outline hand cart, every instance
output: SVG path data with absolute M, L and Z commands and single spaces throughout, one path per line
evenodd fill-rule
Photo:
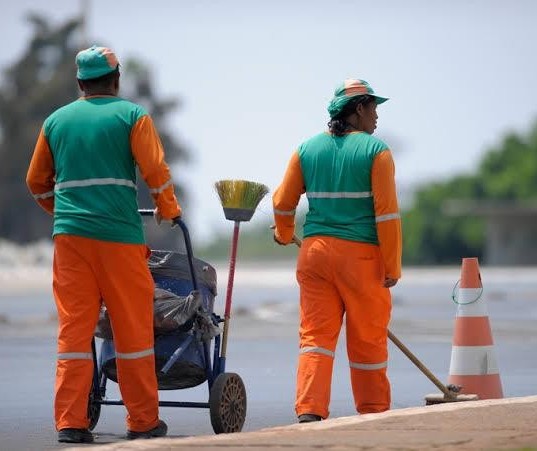
M 174 222 L 182 230 L 187 254 L 169 251 L 153 251 L 149 263 L 155 286 L 182 297 L 197 290 L 201 293 L 201 308 L 192 318 L 176 330 L 160 334 L 155 333 L 155 369 L 160 390 L 169 390 L 190 388 L 208 382 L 208 400 L 199 402 L 159 401 L 159 406 L 168 407 L 209 408 L 211 424 L 215 433 L 228 433 L 241 431 L 245 421 L 247 405 L 246 389 L 239 374 L 224 371 L 226 360 L 222 353 L 220 325 L 224 320 L 213 312 L 214 299 L 216 294 L 216 272 L 209 264 L 194 257 L 189 232 L 184 222 L 178 218 Z M 88 405 L 89 429 L 93 430 L 98 423 L 102 405 L 123 405 L 122 399 L 107 399 L 106 394 L 107 380 L 117 381 L 113 337 L 103 339 L 98 353 L 95 337 L 92 342 L 94 372 Z M 153 216 L 153 210 L 138 210 L 142 216 Z M 208 325 L 212 333 L 206 334 Z

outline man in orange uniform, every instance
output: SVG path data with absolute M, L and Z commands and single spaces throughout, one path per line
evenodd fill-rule
M 151 118 L 142 107 L 119 97 L 119 63 L 114 53 L 108 48 L 94 46 L 78 53 L 76 58 L 78 84 L 84 96 L 54 112 L 46 119 L 40 132 L 27 175 L 27 186 L 40 206 L 54 217 L 53 235 L 54 240 L 53 287 L 59 320 L 57 365 L 55 391 L 55 419 L 59 442 L 81 443 L 93 441 L 87 411 L 93 368 L 91 344 L 102 301 L 106 304 L 111 320 L 116 350 L 119 386 L 127 412 L 127 439 L 165 436 L 168 427 L 159 417 L 157 384 L 154 359 L 153 308 L 154 284 L 147 265 L 149 250 L 145 243 L 141 218 L 138 212 L 136 184 L 136 164 L 149 188 L 157 207 L 155 213 L 157 219 L 173 219 L 181 215 L 160 139 Z
M 328 417 L 334 354 L 344 314 L 346 318 L 347 348 L 355 406 L 359 413 L 381 412 L 390 409 L 390 387 L 387 375 L 387 329 L 391 312 L 391 297 L 389 288 L 396 284 L 401 274 L 402 236 L 394 176 L 394 165 L 389 147 L 373 135 L 377 119 L 376 107 L 388 99 L 376 95 L 368 83 L 362 80 L 350 79 L 337 89 L 328 109 L 330 115 L 329 130 L 306 140 L 292 156 L 282 182 L 273 195 L 275 227 L 274 238 L 280 244 L 292 243 L 295 227 L 295 210 L 303 193 L 307 196 L 309 206 L 304 225 L 304 239 L 298 257 L 296 276 L 300 287 L 300 349 L 295 407 L 299 422 L 318 421 Z

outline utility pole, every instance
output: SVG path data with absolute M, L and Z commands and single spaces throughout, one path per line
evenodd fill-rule
M 90 0 L 80 0 L 81 16 L 81 26 L 80 31 L 81 29 L 80 40 L 80 48 L 83 49 L 89 47 L 88 30 L 88 21 L 90 9 Z

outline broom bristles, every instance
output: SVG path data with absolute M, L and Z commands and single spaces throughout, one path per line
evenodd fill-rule
M 226 219 L 236 221 L 249 221 L 253 215 L 256 208 L 264 196 L 269 192 L 269 188 L 265 185 L 260 183 L 244 180 L 222 180 L 215 183 L 215 187 L 220 199 Z
M 258 205 L 265 195 L 269 192 L 269 188 L 265 185 L 261 183 L 244 180 L 222 180 L 215 183 L 215 187 L 224 208 L 233 208 L 251 210 L 255 210 Z

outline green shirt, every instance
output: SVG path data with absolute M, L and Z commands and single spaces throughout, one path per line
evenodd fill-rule
M 141 219 L 138 213 L 136 182 L 136 164 L 131 151 L 130 136 L 132 128 L 140 118 L 147 114 L 141 106 L 117 97 L 105 97 L 82 98 L 59 109 L 46 119 L 43 129 L 54 160 L 55 178 L 54 221 L 53 236 L 59 234 L 70 234 L 108 241 L 139 244 L 145 242 Z
M 327 133 L 323 133 L 313 137 L 301 145 L 298 151 L 309 207 L 304 226 L 304 237 L 319 235 L 327 235 L 357 241 L 378 244 L 371 180 L 371 172 L 374 159 L 378 153 L 389 148 L 382 141 L 366 133 L 352 133 L 339 137 Z

